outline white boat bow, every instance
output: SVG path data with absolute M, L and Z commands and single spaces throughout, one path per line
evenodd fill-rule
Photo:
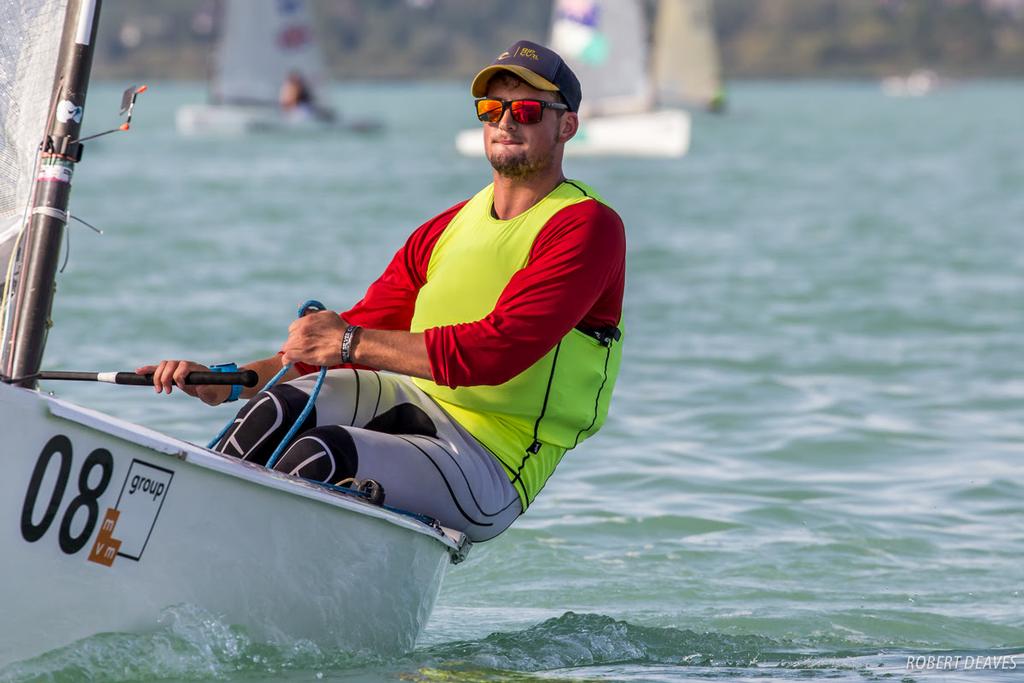
M 389 655 L 411 649 L 429 616 L 449 563 L 461 561 L 470 547 L 464 535 L 326 488 L 212 452 L 204 448 L 34 391 L 0 383 L 0 411 L 6 472 L 0 487 L 0 518 L 8 521 L 0 535 L 3 559 L 0 580 L 5 587 L 0 622 L 0 666 L 25 659 L 97 633 L 146 631 L 156 628 L 159 614 L 172 605 L 195 605 L 266 642 L 311 641 L 324 648 Z

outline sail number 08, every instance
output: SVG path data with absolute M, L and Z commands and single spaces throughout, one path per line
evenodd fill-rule
M 21 515 L 21 532 L 24 539 L 31 543 L 38 541 L 46 534 L 56 517 L 63 499 L 71 475 L 72 463 L 72 444 L 66 436 L 56 435 L 49 440 L 39 455 L 26 492 Z M 85 459 L 78 473 L 78 493 L 68 504 L 59 527 L 58 542 L 61 550 L 67 554 L 75 554 L 86 545 L 99 518 L 99 498 L 107 488 L 113 473 L 113 457 L 107 449 L 99 448 L 92 451 Z M 40 494 L 40 487 L 51 462 L 56 457 L 60 457 L 56 481 L 40 521 L 36 524 L 33 520 Z M 77 535 L 72 535 L 72 524 L 77 513 L 84 507 L 87 514 L 84 526 Z M 96 467 L 100 469 L 100 479 L 96 486 L 90 486 L 89 481 Z

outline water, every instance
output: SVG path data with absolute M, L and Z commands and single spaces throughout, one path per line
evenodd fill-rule
M 693 153 L 681 161 L 592 160 L 568 163 L 568 172 L 599 188 L 625 219 L 629 238 L 626 355 L 609 422 L 600 435 L 567 457 L 537 503 L 512 529 L 452 570 L 418 650 L 400 659 L 375 660 L 319 650 L 312 644 L 267 645 L 213 616 L 185 606 L 169 609 L 151 634 L 102 634 L 0 672 L 0 681 L 157 680 L 630 680 L 1020 680 L 1024 665 L 1024 379 L 1020 372 L 1024 346 L 1024 137 L 1020 135 L 1021 83 L 969 83 L 917 100 L 887 99 L 872 84 L 736 84 L 728 117 L 696 117 Z M 143 98 L 133 131 L 91 144 L 76 176 L 73 211 L 106 231 L 104 237 L 73 227 L 70 262 L 62 277 L 46 364 L 52 369 L 121 369 L 171 356 L 211 362 L 257 358 L 276 350 L 299 302 L 312 296 L 340 309 L 356 300 L 414 226 L 483 186 L 486 162 L 456 157 L 451 144 L 457 128 L 473 124 L 462 84 L 346 85 L 333 93 L 348 113 L 382 117 L 390 129 L 381 137 L 321 136 L 202 141 L 178 139 L 172 128 L 175 106 L 203 98 L 200 86 L 157 84 Z M 232 412 L 135 388 L 51 386 L 65 397 L 186 438 L 204 442 Z M 119 88 L 103 83 L 91 92 L 86 129 L 109 127 Z

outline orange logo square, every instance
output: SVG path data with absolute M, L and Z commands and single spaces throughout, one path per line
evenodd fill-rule
M 95 542 L 88 556 L 89 561 L 109 567 L 113 564 L 121 545 L 121 541 L 112 537 L 120 512 L 116 509 L 108 507 Z

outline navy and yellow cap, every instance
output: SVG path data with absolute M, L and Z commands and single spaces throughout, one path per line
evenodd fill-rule
M 561 93 L 571 111 L 578 111 L 582 97 L 580 84 L 575 74 L 557 53 L 539 44 L 523 40 L 516 43 L 476 75 L 472 83 L 471 92 L 474 97 L 485 97 L 488 83 L 495 74 L 501 71 L 510 72 L 537 89 Z

